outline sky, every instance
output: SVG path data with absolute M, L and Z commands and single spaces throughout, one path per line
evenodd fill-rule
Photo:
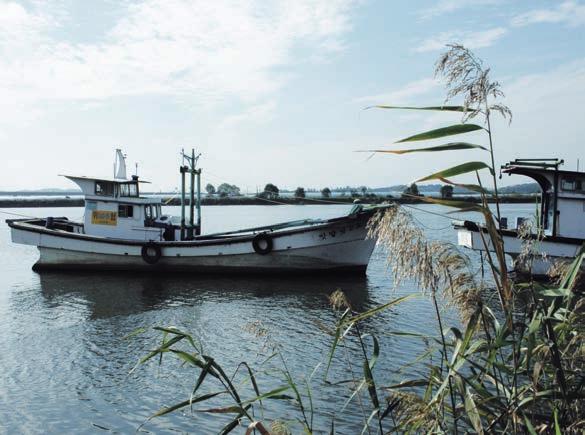
M 180 150 L 194 148 L 199 152 L 204 184 L 229 182 L 252 194 L 269 182 L 286 189 L 365 185 L 375 187 L 408 183 L 429 173 L 471 160 L 488 160 L 488 155 L 480 150 L 398 156 L 355 152 L 375 148 L 399 148 L 397 140 L 422 131 L 459 123 L 460 114 L 362 110 L 372 104 L 411 105 L 436 105 L 445 102 L 444 83 L 433 76 L 435 62 L 448 43 L 462 43 L 491 66 L 491 78 L 500 82 L 514 116 L 511 124 L 497 119 L 493 126 L 497 166 L 516 158 L 564 158 L 566 170 L 585 165 L 585 1 L 501 0 L 270 0 L 141 0 L 32 0 L 19 2 L 0 0 L 0 190 L 75 187 L 59 174 L 112 176 L 115 148 L 124 149 L 132 174 L 137 162 L 139 176 L 152 182 L 152 190 L 173 190 L 179 183 Z M 486 145 L 488 139 L 484 133 L 473 133 L 459 139 Z M 520 177 L 504 177 L 502 185 L 531 181 Z

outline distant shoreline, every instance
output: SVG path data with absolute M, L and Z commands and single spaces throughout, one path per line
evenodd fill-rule
M 343 204 L 352 204 L 356 200 L 364 204 L 378 204 L 389 201 L 403 204 L 421 204 L 427 202 L 414 198 L 406 198 L 382 196 L 356 197 L 343 197 L 337 196 L 333 198 L 301 198 L 279 197 L 274 200 L 270 200 L 254 197 L 210 197 L 204 196 L 202 200 L 202 205 L 209 206 L 232 205 L 316 205 Z M 83 207 L 85 201 L 81 198 L 40 198 L 30 199 L 20 198 L 16 199 L 0 199 L 0 208 L 16 208 Z M 499 198 L 501 203 L 533 203 L 540 199 L 533 195 L 506 195 Z M 481 198 L 471 196 L 456 196 L 452 199 L 472 203 L 479 203 Z M 180 198 L 162 198 L 162 204 L 174 206 L 180 205 Z

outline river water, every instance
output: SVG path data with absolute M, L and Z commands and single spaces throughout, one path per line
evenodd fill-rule
M 303 393 L 305 379 L 318 367 L 311 381 L 317 432 L 327 430 L 335 412 L 337 433 L 359 433 L 364 419 L 358 400 L 339 412 L 350 393 L 350 384 L 328 385 L 322 380 L 332 338 L 326 331 L 335 325 L 335 314 L 329 305 L 328 295 L 338 288 L 346 292 L 355 309 L 362 311 L 406 294 L 419 294 L 419 290 L 406 283 L 395 289 L 385 265 L 384 253 L 376 249 L 365 276 L 327 276 L 247 277 L 88 273 L 36 273 L 30 270 L 38 255 L 37 248 L 11 244 L 8 226 L 1 220 L 0 233 L 0 433 L 133 433 L 144 423 L 141 430 L 156 433 L 217 433 L 230 419 L 226 415 L 195 412 L 177 412 L 147 421 L 148 417 L 161 408 L 187 399 L 199 374 L 171 360 L 151 361 L 128 374 L 138 361 L 160 342 L 161 335 L 151 327 L 172 325 L 189 332 L 202 343 L 204 350 L 231 375 L 241 361 L 247 361 L 258 373 L 261 393 L 285 384 L 277 370 L 283 366 L 277 357 L 262 365 L 275 343 Z M 396 331 L 436 334 L 433 306 L 423 295 L 407 301 L 364 323 L 364 331 L 379 337 L 381 356 L 373 373 L 381 387 L 416 375 L 421 365 L 400 369 L 426 349 L 423 341 L 390 333 Z M 350 208 L 345 205 L 221 206 L 203 208 L 203 226 L 206 233 L 311 217 L 327 218 L 342 215 Z M 424 211 L 445 212 L 440 206 L 420 205 L 412 212 L 431 238 L 457 242 L 449 220 Z M 328 379 L 338 381 L 363 375 L 356 347 L 348 348 L 350 367 L 343 351 L 338 351 Z M 264 400 L 266 419 L 296 420 L 301 414 L 286 400 Z M 0 212 L 37 216 L 67 216 L 74 220 L 84 212 L 81 208 L 38 209 L 4 209 Z M 534 204 L 505 204 L 502 213 L 510 217 L 534 214 Z M 269 332 L 270 342 L 250 332 L 246 325 L 259 321 Z M 244 398 L 254 397 L 250 384 L 241 386 Z M 227 398 L 213 401 L 213 406 L 232 405 Z M 147 328 L 147 332 L 128 338 L 138 328 Z M 177 214 L 177 209 L 169 206 L 165 212 Z M 202 392 L 215 391 L 205 383 Z M 293 433 L 299 432 L 299 426 L 293 426 Z M 455 315 L 446 309 L 447 318 Z M 243 427 L 233 433 L 245 433 Z

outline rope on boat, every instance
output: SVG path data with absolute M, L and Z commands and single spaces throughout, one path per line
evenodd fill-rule
M 429 214 L 448 219 L 451 222 L 455 217 L 440 213 L 426 210 L 409 205 L 405 204 L 400 204 L 403 206 L 420 212 Z M 350 205 L 349 203 L 345 202 L 331 200 L 317 199 L 312 198 L 302 197 L 293 196 L 293 198 L 316 202 L 320 202 L 327 203 L 343 205 Z M 425 228 L 429 230 L 438 231 L 448 229 L 453 225 L 450 224 L 446 226 L 437 228 L 431 227 L 425 224 L 414 216 L 413 217 L 418 223 L 418 224 Z M 256 197 L 259 199 L 268 202 L 280 205 L 290 205 L 290 204 L 274 200 L 266 199 L 267 198 Z
M 26 218 L 40 218 L 37 216 L 33 216 L 16 213 L 3 211 L 0 211 L 1 214 L 11 215 L 14 216 Z
M 420 208 L 405 204 L 402 204 L 402 206 L 425 213 L 429 214 L 448 219 L 452 221 L 452 220 L 456 219 L 456 217 L 441 213 L 422 209 Z
M 425 224 L 416 217 L 417 216 L 411 215 L 414 220 L 420 225 L 426 229 L 434 231 L 439 231 L 447 229 L 452 228 L 451 222 L 449 225 L 442 227 L 437 228 L 431 227 Z M 450 217 L 448 218 L 452 220 L 452 218 Z M 423 211 L 425 210 L 421 210 L 419 211 Z M 442 216 L 440 217 L 444 217 L 446 216 Z

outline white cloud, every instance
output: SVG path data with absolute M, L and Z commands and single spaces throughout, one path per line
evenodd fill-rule
M 303 58 L 295 50 L 299 47 L 310 47 L 307 57 L 339 50 L 343 45 L 344 34 L 350 29 L 349 14 L 354 0 L 333 0 L 326 2 L 311 0 L 265 2 L 258 0 L 227 1 L 145 0 L 138 3 L 129 3 L 125 15 L 115 23 L 105 35 L 96 35 L 97 42 L 83 43 L 57 38 L 63 12 L 60 5 L 55 2 L 53 10 L 45 4 L 42 9 L 26 8 L 14 2 L 0 3 L 0 115 L 14 115 L 13 107 L 32 107 L 40 101 L 71 100 L 100 100 L 118 96 L 159 94 L 194 98 L 202 105 L 228 98 L 234 98 L 251 104 L 268 97 L 285 83 L 290 75 L 276 68 L 292 65 Z M 71 26 L 76 23 L 68 22 L 62 25 Z M 10 105 L 1 102 L 12 101 Z
M 509 31 L 501 26 L 487 30 L 478 32 L 464 32 L 456 31 L 440 33 L 421 42 L 415 49 L 416 52 L 426 52 L 443 50 L 447 44 L 456 42 L 462 44 L 466 47 L 472 49 L 487 47 L 492 45 Z
M 511 126 L 499 119 L 494 127 L 498 146 L 498 155 L 501 162 L 518 158 L 565 158 L 567 168 L 573 169 L 576 163 L 576 159 L 580 157 L 582 162 L 585 156 L 581 138 L 585 135 L 585 125 L 582 121 L 582 103 L 585 98 L 585 58 L 564 64 L 550 70 L 518 77 L 503 82 L 503 88 L 506 94 L 506 102 L 515 114 Z
M 515 105 L 520 105 L 524 111 L 534 111 L 553 112 L 562 114 L 571 111 L 581 113 L 582 98 L 585 94 L 585 58 L 559 66 L 551 71 L 535 74 L 525 75 L 512 80 L 509 84 L 505 84 L 506 92 Z M 566 101 L 560 105 L 551 105 L 553 101 L 557 102 Z
M 466 31 L 448 31 L 440 33 L 424 40 L 415 48 L 415 52 L 430 52 L 444 49 L 446 44 L 456 42 L 461 43 L 468 48 L 474 49 L 491 46 L 510 31 L 507 27 L 496 27 L 483 31 L 476 32 Z M 553 8 L 547 9 L 536 9 L 513 17 L 510 22 L 511 27 L 519 27 L 539 23 L 563 23 L 573 27 L 585 24 L 585 4 L 574 0 L 564 2 Z M 428 18 L 467 7 L 497 3 L 497 0 L 473 1 L 457 0 L 459 1 L 444 0 L 439 2 L 432 8 L 427 9 L 422 12 L 423 17 Z
M 252 123 L 257 124 L 261 124 L 270 121 L 273 117 L 277 106 L 275 101 L 268 101 L 268 102 L 250 106 L 240 113 L 226 117 L 220 124 L 221 124 L 220 130 L 232 127 L 237 124 L 243 123 L 248 124 Z
M 384 93 L 360 97 L 354 100 L 356 102 L 368 104 L 386 104 L 403 105 L 412 102 L 413 98 L 418 96 L 427 94 L 440 86 L 440 82 L 436 79 L 432 78 L 427 78 L 410 82 L 400 88 Z
M 565 1 L 556 7 L 548 9 L 536 9 L 519 15 L 513 18 L 511 22 L 512 26 L 524 26 L 532 24 L 545 23 L 562 23 L 573 26 L 585 25 L 585 4 L 578 1 Z
M 430 19 L 444 14 L 471 7 L 486 6 L 501 3 L 501 0 L 438 0 L 434 6 L 419 11 L 418 15 L 423 19 Z

